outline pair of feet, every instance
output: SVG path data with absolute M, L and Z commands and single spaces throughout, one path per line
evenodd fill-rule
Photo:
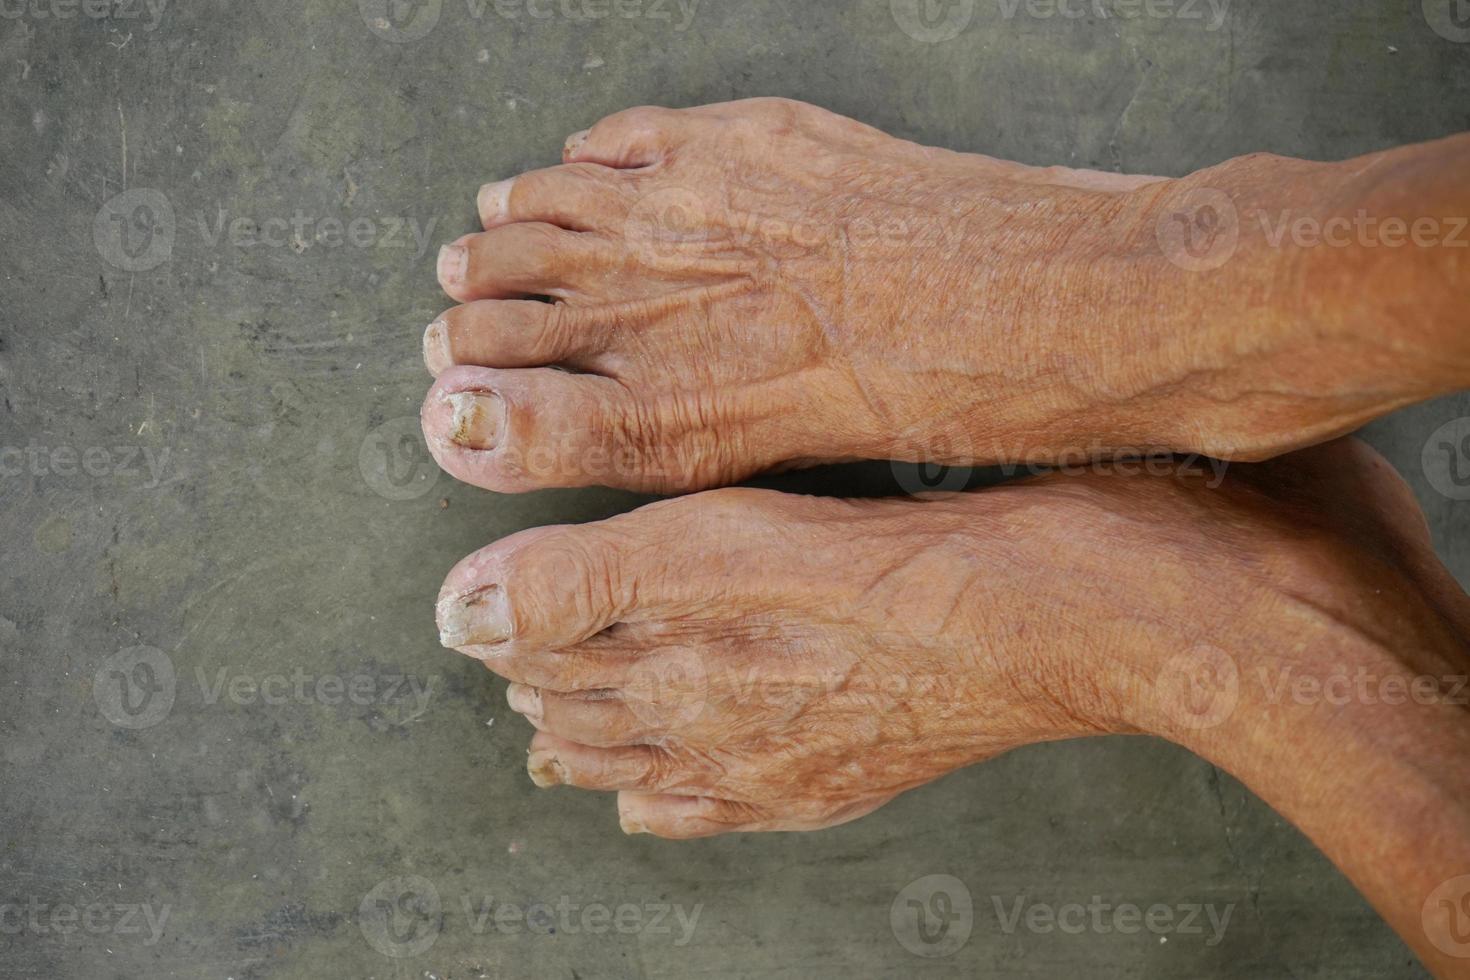
M 469 483 L 504 492 L 598 484 L 661 492 L 701 491 L 769 469 L 860 457 L 952 463 L 1049 462 L 1135 449 L 1197 451 L 1238 459 L 1262 458 L 1347 428 L 1396 394 L 1311 399 L 1284 424 L 1281 401 L 1321 369 L 1256 312 L 1253 335 L 1222 308 L 1237 301 L 1160 248 L 1169 208 L 1193 192 L 1181 182 L 1025 166 L 913 145 L 807 105 L 765 100 L 688 110 L 630 109 L 568 140 L 564 165 L 484 187 L 478 201 L 485 230 L 444 248 L 438 277 L 458 305 L 426 330 L 425 359 L 437 379 L 422 411 L 427 444 L 445 470 Z M 1326 663 L 1325 637 L 1372 635 L 1372 618 L 1420 587 L 1433 553 L 1410 493 L 1367 448 L 1343 441 L 1216 482 L 1187 474 L 1059 477 L 943 500 L 846 502 L 728 489 L 665 502 L 596 525 L 529 530 L 472 555 L 451 573 L 437 604 L 442 640 L 510 680 L 509 702 L 538 728 L 528 762 L 535 782 L 617 791 L 623 829 L 681 838 L 733 831 L 815 829 L 851 820 L 942 774 L 1030 742 L 1110 732 L 1154 732 L 1220 759 L 1250 741 L 1245 712 L 1218 710 L 1255 658 L 1287 637 Z M 1234 274 L 1248 282 L 1259 269 L 1247 253 Z

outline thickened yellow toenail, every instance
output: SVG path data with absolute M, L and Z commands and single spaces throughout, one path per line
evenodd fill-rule
M 511 684 L 507 690 L 507 700 L 511 708 L 518 713 L 532 720 L 540 720 L 543 712 L 543 705 L 541 692 L 535 688 L 518 684 Z
M 455 245 L 447 245 L 442 247 L 438 257 L 437 270 L 441 282 L 448 284 L 457 284 L 463 281 L 467 273 L 468 259 L 468 252 L 463 246 Z
M 503 592 L 495 585 L 468 595 L 447 597 L 439 602 L 436 610 L 441 642 L 446 648 L 457 649 L 472 646 L 498 644 L 510 638 L 511 626 Z
M 478 193 L 478 209 L 483 223 L 487 226 L 510 216 L 510 197 L 515 178 L 483 185 Z
M 447 398 L 453 410 L 450 438 L 453 442 L 470 449 L 488 450 L 495 449 L 505 423 L 505 408 L 503 400 L 493 393 L 473 392 L 450 393 Z
M 620 827 L 624 833 L 630 835 L 646 833 L 647 829 L 641 821 L 629 814 L 625 813 L 620 813 Z
M 426 329 L 423 340 L 423 356 L 425 364 L 429 371 L 436 376 L 454 365 L 449 345 L 448 326 L 444 320 L 437 320 Z
M 553 750 L 540 750 L 530 754 L 527 765 L 529 775 L 536 786 L 543 788 L 566 784 L 566 769 Z

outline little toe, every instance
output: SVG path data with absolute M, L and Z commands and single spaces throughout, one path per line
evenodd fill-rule
M 690 128 L 697 120 L 692 114 L 662 107 L 644 106 L 628 109 L 605 118 L 593 127 L 568 139 L 562 156 L 567 163 L 590 162 L 613 168 L 640 168 L 656 164 L 689 135 Z
M 618 809 L 621 827 L 626 834 L 648 833 L 666 839 L 695 839 L 735 832 L 751 832 L 767 829 L 767 817 L 761 808 L 750 804 L 706 796 L 686 796 L 623 790 L 618 794 Z
M 708 790 L 714 782 L 707 773 L 683 764 L 667 749 L 657 745 L 594 747 L 571 741 L 539 730 L 531 742 L 527 763 L 528 773 L 538 787 L 562 785 L 601 791 L 636 790 L 647 792 L 664 792 L 673 791 L 700 792 Z
M 617 798 L 621 827 L 627 834 L 646 833 L 670 839 L 692 839 L 739 832 L 806 832 L 827 829 L 857 820 L 879 809 L 894 798 L 892 793 L 843 801 L 803 801 L 754 803 L 704 794 L 650 792 L 638 790 L 621 790 Z

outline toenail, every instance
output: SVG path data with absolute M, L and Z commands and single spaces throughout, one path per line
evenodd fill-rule
M 630 835 L 646 833 L 647 829 L 641 821 L 629 814 L 625 813 L 619 813 L 621 830 L 626 834 Z
M 569 156 L 574 155 L 586 142 L 590 135 L 590 130 L 585 130 L 570 136 L 566 142 L 564 149 L 564 155 Z
M 540 750 L 530 754 L 527 765 L 529 775 L 536 786 L 543 788 L 565 784 L 567 774 L 564 766 L 552 750 Z
M 454 411 L 450 435 L 452 441 L 467 448 L 479 450 L 490 450 L 496 447 L 505 419 L 505 408 L 502 398 L 492 393 L 458 392 L 446 396 Z
M 448 284 L 457 284 L 463 281 L 467 273 L 468 259 L 468 252 L 463 246 L 455 245 L 447 245 L 442 247 L 438 257 L 437 270 L 441 282 Z
M 483 221 L 487 223 L 507 217 L 510 211 L 510 196 L 514 178 L 507 180 L 484 184 L 478 192 L 478 209 Z
M 441 642 L 446 648 L 457 649 L 471 646 L 497 644 L 509 639 L 512 631 L 503 593 L 499 587 L 492 586 L 465 596 L 452 596 L 441 600 L 436 610 Z
M 448 326 L 444 320 L 437 320 L 426 329 L 423 340 L 423 356 L 425 364 L 429 371 L 436 376 L 454 365 L 449 347 Z
M 539 690 L 535 688 L 517 684 L 511 684 L 507 690 L 507 700 L 511 708 L 518 713 L 534 721 L 541 719 L 543 710 L 542 696 Z

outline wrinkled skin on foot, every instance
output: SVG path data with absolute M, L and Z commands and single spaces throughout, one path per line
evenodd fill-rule
M 1259 217 L 1304 216 L 1325 223 L 1365 209 L 1408 218 L 1464 214 L 1463 161 L 1470 160 L 1470 136 L 1334 165 L 1252 155 L 1176 180 L 1035 167 L 916 145 L 815 107 L 773 98 L 679 110 L 636 108 L 611 116 L 568 142 L 562 165 L 485 186 L 478 197 L 484 232 L 463 236 L 440 254 L 439 282 L 458 303 L 424 332 L 425 360 L 437 379 L 422 408 L 429 449 L 456 478 L 501 492 L 596 484 L 672 494 L 725 485 L 768 469 L 863 457 L 959 464 L 1078 462 L 1158 449 L 1253 461 L 1323 441 L 1401 405 L 1463 386 L 1470 371 L 1463 307 L 1464 257 L 1458 249 L 1292 248 L 1270 243 Z M 1220 209 L 1240 220 L 1217 228 Z
M 863 816 L 910 788 L 1024 744 L 1103 733 L 1152 732 L 1213 755 L 1246 746 L 1269 727 L 1216 716 L 1219 674 L 1247 677 L 1253 663 L 1289 652 L 1298 668 L 1337 664 L 1390 623 L 1456 644 L 1433 598 L 1462 595 L 1433 559 L 1425 527 L 1408 490 L 1381 459 L 1361 445 L 1344 441 L 1232 475 L 1216 490 L 1210 474 L 1054 476 L 985 492 L 925 501 L 841 501 L 744 490 L 717 491 L 660 503 L 598 524 L 529 530 L 467 557 L 448 577 L 437 608 L 444 641 L 511 681 L 509 700 L 537 728 L 528 765 L 536 782 L 618 792 L 623 829 L 679 838 L 741 831 L 818 829 Z M 1361 656 L 1385 670 L 1407 655 L 1370 645 Z
M 653 506 L 599 525 L 527 531 L 470 558 L 451 575 L 440 606 L 441 626 L 449 624 L 452 644 L 501 635 L 478 616 L 460 630 L 455 609 L 493 584 L 510 640 L 462 648 L 513 681 L 507 697 L 541 732 L 532 744 L 531 771 L 539 783 L 641 791 L 620 802 L 624 828 L 679 837 L 738 829 L 811 830 L 855 819 L 909 788 L 1018 744 L 1070 734 L 1076 726 L 1059 705 L 1042 709 L 1047 693 L 1007 650 L 975 643 L 982 630 L 978 594 L 989 587 L 961 570 L 986 561 L 985 531 L 963 507 L 909 503 L 856 504 L 729 489 Z
M 440 256 L 440 283 L 462 306 L 447 311 L 425 334 L 426 361 L 439 379 L 424 406 L 425 431 L 439 463 L 460 479 L 502 492 L 596 483 L 669 493 L 723 485 L 774 467 L 858 457 L 964 461 L 1049 455 L 1050 441 L 1072 446 L 1077 413 L 1098 406 L 1092 380 L 1100 369 L 1080 354 L 1098 346 L 1097 325 L 1153 272 L 1125 257 L 1124 241 L 1144 212 L 1130 192 L 1155 179 L 1031 167 L 919 146 L 809 105 L 769 99 L 684 110 L 634 109 L 611 117 L 568 143 L 564 165 L 485 187 L 478 202 L 486 232 L 462 237 Z

